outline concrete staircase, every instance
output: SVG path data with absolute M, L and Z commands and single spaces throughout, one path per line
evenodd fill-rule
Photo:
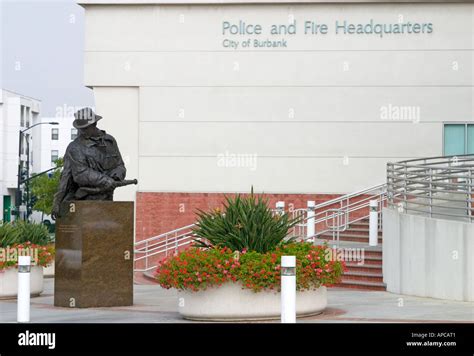
M 317 243 L 321 243 L 328 242 L 329 247 L 339 249 L 340 251 L 356 249 L 361 252 L 363 249 L 363 253 L 355 256 L 359 258 L 355 261 L 346 261 L 347 270 L 344 274 L 341 283 L 334 286 L 341 287 L 368 290 L 378 290 L 385 291 L 387 286 L 383 283 L 382 266 L 382 231 L 379 229 L 378 246 L 373 247 L 369 246 L 369 222 L 368 218 L 350 224 L 347 230 L 339 233 L 339 242 L 334 241 L 332 233 L 326 233 L 319 236 Z

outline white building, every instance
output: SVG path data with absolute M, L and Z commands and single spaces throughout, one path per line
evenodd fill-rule
M 85 60 L 85 84 L 94 90 L 97 112 L 105 118 L 98 124 L 116 137 L 127 165 L 129 178 L 138 178 L 139 185 L 118 190 L 117 198 L 137 201 L 137 240 L 193 222 L 193 211 L 221 201 L 223 193 L 249 192 L 250 187 L 303 207 L 307 200 L 321 200 L 385 182 L 387 162 L 415 158 L 474 152 L 473 69 L 474 4 L 470 1 L 412 1 L 307 0 L 296 3 L 279 0 L 225 1 L 165 0 L 81 0 L 86 17 Z
M 20 130 L 25 130 L 37 122 L 40 111 L 40 101 L 26 96 L 2 89 L 0 92 L 0 208 L 2 212 L 1 221 L 9 221 L 12 219 L 11 210 L 16 204 L 17 179 L 18 165 L 19 135 Z M 22 135 L 21 156 L 21 166 L 22 170 L 26 170 L 27 159 L 26 150 L 26 140 L 30 139 L 30 152 L 31 150 L 31 136 L 32 132 L 27 131 Z M 32 169 L 32 162 L 30 158 L 30 172 Z
M 46 124 L 44 125 L 40 125 L 32 129 L 33 133 L 33 145 L 34 149 L 32 153 L 33 167 L 33 173 L 39 173 L 55 167 L 54 162 L 57 158 L 63 158 L 66 150 L 66 149 L 70 142 L 77 137 L 77 130 L 71 125 L 75 117 L 41 117 L 38 122 L 44 123 L 53 122 L 57 122 L 58 125 L 51 126 Z

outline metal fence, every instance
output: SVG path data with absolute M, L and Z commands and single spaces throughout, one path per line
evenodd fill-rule
M 300 223 L 295 226 L 293 235 L 304 240 L 312 240 L 316 239 L 322 235 L 330 233 L 333 240 L 339 241 L 339 235 L 348 229 L 352 223 L 356 223 L 361 220 L 369 218 L 370 207 L 370 201 L 377 201 L 377 213 L 381 215 L 382 210 L 386 203 L 386 184 L 380 184 L 368 188 L 345 195 L 336 198 L 316 205 L 311 208 L 297 209 L 293 211 L 293 218 L 297 218 L 301 219 Z M 382 219 L 378 218 L 379 228 L 381 230 Z
M 409 160 L 400 162 L 387 164 L 387 194 L 389 207 L 395 208 L 402 212 L 408 212 L 436 218 L 442 218 L 473 222 L 474 174 L 474 155 L 439 157 Z
M 158 261 L 159 257 L 163 258 L 171 254 L 176 254 L 180 248 L 187 246 L 193 243 L 195 236 L 192 230 L 195 225 L 191 224 L 141 241 L 135 243 L 134 256 L 135 266 L 134 268 L 135 272 L 143 272 L 155 269 L 158 265 Z

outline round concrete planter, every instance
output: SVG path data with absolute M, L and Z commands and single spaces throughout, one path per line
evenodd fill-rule
M 17 297 L 18 283 L 18 272 L 17 268 L 11 268 L 0 271 L 0 299 L 8 299 Z M 43 292 L 43 266 L 32 266 L 31 271 L 31 296 L 37 296 Z
M 206 321 L 234 321 L 257 320 L 266 320 L 279 319 L 281 311 L 281 297 L 280 293 L 272 291 L 264 291 L 256 293 L 247 289 L 242 289 L 241 285 L 236 283 L 227 283 L 221 286 L 197 292 L 185 291 L 179 291 L 178 296 L 178 301 L 179 313 L 186 319 Z M 320 287 L 319 289 L 300 292 L 297 292 L 296 299 L 296 312 L 298 317 L 313 315 L 321 313 L 327 307 L 327 302 L 326 287 Z
M 47 267 L 44 267 L 44 277 L 47 278 L 54 278 L 55 270 L 55 263 L 53 260 L 52 264 Z

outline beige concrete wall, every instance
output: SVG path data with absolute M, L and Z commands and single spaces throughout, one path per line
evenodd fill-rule
M 139 168 L 139 163 L 138 144 L 139 138 L 138 115 L 139 115 L 138 104 L 139 97 L 138 92 L 138 88 L 130 87 L 102 87 L 98 88 L 94 88 L 94 92 L 97 112 L 105 118 L 99 122 L 99 127 L 114 136 L 118 143 L 124 161 L 127 169 L 127 174 L 126 179 L 133 179 L 138 178 Z M 115 196 L 115 200 L 135 200 L 135 185 L 116 189 Z
M 387 291 L 394 293 L 461 301 L 474 301 L 474 263 L 472 257 L 474 253 L 474 224 L 440 219 L 434 219 L 417 215 L 399 213 L 392 209 L 383 209 L 383 225 L 383 269 L 384 281 L 387 285 Z

